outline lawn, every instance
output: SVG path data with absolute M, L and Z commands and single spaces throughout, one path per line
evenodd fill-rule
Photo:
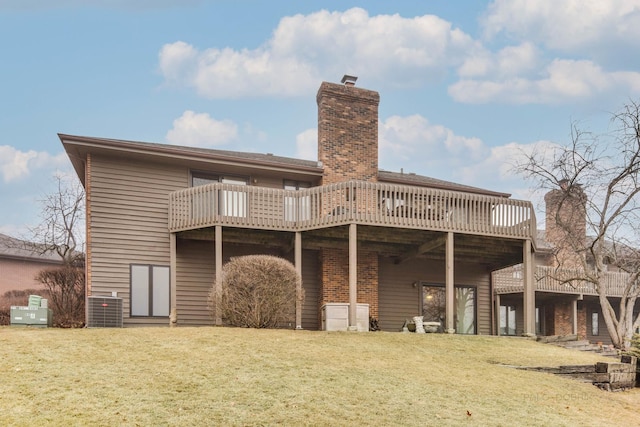
M 10 426 L 89 425 L 93 426 L 300 425 L 324 426 L 359 425 L 387 426 L 476 425 L 480 426 L 545 425 L 640 425 L 640 389 L 610 394 L 586 383 L 537 372 L 517 370 L 510 366 L 551 366 L 595 363 L 603 358 L 518 338 L 396 333 L 341 333 L 223 328 L 41 329 L 0 327 L 0 424 Z

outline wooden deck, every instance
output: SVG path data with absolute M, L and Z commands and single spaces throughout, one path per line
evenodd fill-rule
M 568 269 L 562 270 L 557 270 L 553 267 L 537 266 L 534 272 L 535 291 L 566 294 L 585 295 L 598 295 L 595 287 L 592 283 L 582 280 L 569 280 L 573 277 L 580 277 L 581 273 L 577 271 Z M 493 272 L 493 279 L 494 289 L 497 294 L 519 293 L 523 292 L 523 280 L 520 271 L 510 268 Z M 621 296 L 625 287 L 627 282 L 628 274 L 620 272 L 610 272 L 606 274 L 605 284 L 608 296 Z
M 536 222 L 533 206 L 528 201 L 427 188 L 354 181 L 340 183 L 295 191 L 251 186 L 234 185 L 217 183 L 188 188 L 170 193 L 169 198 L 169 231 L 176 232 L 199 229 L 217 225 L 256 229 L 291 231 L 306 231 L 354 223 L 359 224 L 397 228 L 455 232 L 465 234 L 535 240 Z

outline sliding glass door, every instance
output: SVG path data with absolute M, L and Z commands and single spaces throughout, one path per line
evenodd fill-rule
M 476 288 L 471 286 L 455 286 L 454 291 L 454 322 L 456 333 L 461 334 L 476 334 Z M 425 322 L 439 322 L 441 331 L 446 329 L 446 298 L 445 287 L 441 285 L 424 284 L 422 288 L 422 313 Z

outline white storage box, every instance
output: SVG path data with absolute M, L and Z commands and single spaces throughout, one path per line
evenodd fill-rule
M 322 306 L 322 330 L 331 331 L 347 331 L 349 326 L 349 303 L 328 303 Z M 357 331 L 369 331 L 369 304 L 357 304 L 357 311 L 356 315 Z

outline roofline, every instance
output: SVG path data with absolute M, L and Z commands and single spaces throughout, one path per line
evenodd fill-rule
M 434 182 L 428 184 L 420 185 L 410 178 L 405 179 L 398 177 L 388 176 L 390 177 L 385 177 L 384 182 L 388 182 L 406 185 L 426 187 L 459 192 L 463 192 L 475 194 L 492 196 L 506 198 L 513 196 L 509 193 L 498 192 L 460 184 L 453 183 L 449 183 L 445 181 L 437 180 Z M 422 177 L 418 175 L 409 175 L 416 177 Z
M 237 166 L 253 166 L 268 170 L 286 172 L 295 172 L 322 178 L 324 170 L 322 166 L 308 166 L 297 164 L 289 164 L 285 162 L 271 161 L 240 156 L 236 156 L 223 150 L 205 149 L 183 146 L 106 138 L 91 137 L 58 133 L 58 136 L 66 151 L 80 180 L 84 183 L 85 173 L 85 157 L 80 157 L 69 149 L 73 147 L 83 147 L 87 152 L 91 148 L 150 156 L 156 156 L 169 159 L 182 159 L 188 161 L 209 162 Z M 406 185 L 441 189 L 446 190 L 506 198 L 510 198 L 512 194 L 493 191 L 416 175 L 411 175 L 406 178 L 391 175 L 385 177 L 383 182 L 388 182 Z M 431 180 L 428 182 L 417 182 L 410 177 L 426 178 Z M 265 156 L 268 156 L 260 153 L 247 153 Z M 387 171 L 379 170 L 377 175 Z M 300 159 L 289 158 L 293 160 L 302 160 Z
M 41 258 L 34 256 L 18 255 L 6 254 L 0 253 L 0 259 L 7 259 L 21 261 L 27 261 L 45 264 L 60 265 L 64 262 L 60 259 L 53 259 Z
M 291 171 L 300 172 L 312 175 L 322 176 L 323 168 L 291 164 L 275 161 L 267 161 L 242 157 L 223 153 L 216 150 L 196 149 L 192 147 L 114 139 L 82 136 L 58 133 L 58 137 L 65 148 L 70 145 L 84 147 L 92 147 L 124 152 L 158 156 L 173 159 L 180 158 L 185 160 L 206 161 L 214 161 L 234 165 L 252 165 L 272 170 Z M 76 165 L 73 158 L 71 160 L 78 173 L 80 165 Z M 77 173 L 83 180 L 84 174 Z M 66 150 L 70 158 L 72 153 Z

